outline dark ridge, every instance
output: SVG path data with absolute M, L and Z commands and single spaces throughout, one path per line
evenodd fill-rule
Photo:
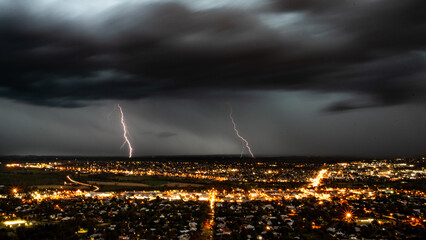
M 149 156 L 129 158 L 121 156 L 96 156 L 98 157 L 90 156 L 34 156 L 36 155 L 19 156 L 13 155 L 15 156 L 0 156 L 0 161 L 4 163 L 9 162 L 30 162 L 69 161 L 191 161 L 195 162 L 206 161 L 221 161 L 225 162 L 232 161 L 238 161 L 275 162 L 280 161 L 292 163 L 325 163 L 348 162 L 359 161 L 363 160 L 367 161 L 387 159 L 393 159 L 395 158 L 371 157 L 339 156 L 284 156 L 258 157 L 254 159 L 247 157 L 242 158 L 238 155 L 192 155 L 184 156 L 186 155 L 172 156 Z M 401 159 L 405 160 L 421 158 L 422 157 L 401 157 Z

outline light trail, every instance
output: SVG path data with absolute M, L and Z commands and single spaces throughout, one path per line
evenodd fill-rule
M 208 190 L 209 195 L 210 207 L 211 210 L 214 214 L 214 209 L 215 205 L 217 192 L 213 189 L 209 191 Z
M 123 136 L 125 140 L 125 144 L 126 142 L 129 148 L 129 158 L 133 157 L 132 156 L 133 149 L 129 140 L 127 136 L 128 135 L 127 130 L 127 128 L 124 119 L 124 114 L 120 105 L 118 103 L 117 106 L 119 108 L 121 115 L 121 122 L 123 129 Z M 123 144 L 122 147 L 124 144 L 123 142 Z
M 238 137 L 244 142 L 245 146 L 252 157 L 254 159 L 255 157 L 251 150 L 251 149 L 247 140 L 240 135 L 237 128 L 236 124 L 232 116 L 233 112 L 232 107 L 230 107 L 230 112 L 229 116 L 232 122 L 234 129 L 235 132 L 237 136 Z
M 67 177 L 67 179 L 73 183 L 85 186 L 93 187 L 96 189 L 93 191 L 98 191 L 99 189 L 99 187 L 93 185 L 93 186 L 89 184 L 76 181 L 70 178 L 69 174 Z
M 320 183 L 322 179 L 324 176 L 324 175 L 327 171 L 326 169 L 322 169 L 317 176 L 312 182 L 312 186 L 315 187 L 317 187 Z

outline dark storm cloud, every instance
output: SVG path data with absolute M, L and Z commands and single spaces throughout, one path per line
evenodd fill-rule
M 53 8 L 41 7 L 31 1 L 5 1 L 0 12 L 0 96 L 37 105 L 76 107 L 88 104 L 93 100 L 114 99 L 136 99 L 153 96 L 203 95 L 226 91 L 265 90 L 288 89 L 351 93 L 355 94 L 355 98 L 336 103 L 328 109 L 334 111 L 399 104 L 405 102 L 423 100 L 426 88 L 425 77 L 426 18 L 424 14 L 425 0 L 347 1 L 284 0 L 280 1 L 268 1 L 266 6 L 248 10 L 243 10 L 233 7 L 194 9 L 180 1 L 142 4 L 124 3 L 92 13 L 73 14 L 71 10 L 66 14 Z
M 272 10 L 275 9 L 278 11 L 306 11 L 313 12 L 326 11 L 332 8 L 338 7 L 342 6 L 346 4 L 355 4 L 357 1 L 347 0 L 271 0 Z
M 160 132 L 162 133 L 158 133 L 157 136 L 157 137 L 162 138 L 169 138 L 177 135 L 176 133 L 170 132 Z

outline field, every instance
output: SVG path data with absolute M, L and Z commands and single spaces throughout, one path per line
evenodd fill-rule
M 72 174 L 68 172 L 61 172 L 47 171 L 42 169 L 26 168 L 8 168 L 0 164 L 0 185 L 5 185 L 11 187 L 20 187 L 57 188 L 68 189 L 72 186 L 67 185 L 63 185 L 65 181 L 70 182 L 65 178 L 68 174 L 74 180 L 95 185 L 100 187 L 100 191 L 115 191 L 138 190 L 163 190 L 179 188 L 186 189 L 193 188 L 191 189 L 211 188 L 211 187 L 223 189 L 237 187 L 249 189 L 251 188 L 266 187 L 294 188 L 306 184 L 304 183 L 264 183 L 250 183 L 228 182 L 219 182 L 203 179 L 199 179 L 159 176 L 133 176 L 110 174 L 97 174 L 93 175 L 85 174 Z M 83 185 L 77 187 L 83 189 Z
M 142 183 L 151 186 L 158 186 L 163 185 L 168 183 L 173 179 L 156 176 L 118 176 L 113 178 L 116 180 L 122 182 L 127 182 Z
M 100 187 L 101 191 L 112 191 L 135 190 L 160 189 L 173 188 L 197 188 L 204 187 L 207 185 L 203 184 L 185 181 L 181 178 L 177 178 L 157 176 L 121 176 L 106 174 L 108 175 L 103 174 L 101 175 L 95 175 L 81 176 L 80 180 Z
M 73 179 L 95 185 L 99 186 L 102 191 L 113 191 L 136 190 L 158 189 L 171 188 L 198 188 L 206 185 L 192 182 L 187 182 L 180 178 L 175 178 L 156 176 L 124 176 L 110 175 L 108 174 L 99 176 L 95 175 L 82 175 L 70 175 Z M 67 181 L 66 177 L 70 173 L 62 172 L 54 172 L 41 169 L 27 168 L 10 168 L 0 165 L 0 185 L 24 188 L 30 187 L 59 189 L 58 188 L 68 189 L 71 186 L 63 186 L 64 182 Z M 78 187 L 82 188 L 83 186 Z
M 66 179 L 66 173 L 45 171 L 46 170 L 38 169 L 14 168 L 8 168 L 3 165 L 0 165 L 0 185 L 21 185 L 25 186 L 42 185 L 62 185 Z
M 141 183 L 125 182 L 113 182 L 95 181 L 88 181 L 89 184 L 98 186 L 101 185 L 101 186 L 103 185 L 120 186 L 127 186 L 144 187 L 149 187 L 150 185 L 145 184 Z

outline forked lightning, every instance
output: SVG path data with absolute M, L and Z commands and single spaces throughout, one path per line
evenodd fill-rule
M 133 149 L 127 135 L 128 135 L 127 128 L 124 119 L 124 114 L 120 105 L 118 103 L 117 106 L 120 111 L 121 115 L 121 122 L 123 129 L 123 136 L 125 141 L 122 146 L 123 147 L 125 142 L 126 143 L 127 143 L 129 150 L 129 158 L 133 157 L 132 156 Z

